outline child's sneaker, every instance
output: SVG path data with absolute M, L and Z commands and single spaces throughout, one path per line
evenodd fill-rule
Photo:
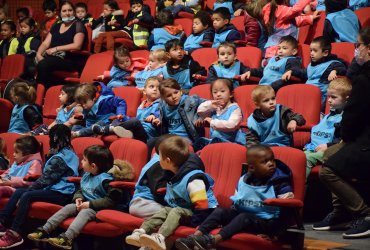
M 139 247 L 143 246 L 142 245 L 140 241 L 140 236 L 144 234 L 145 234 L 145 230 L 140 228 L 141 229 L 135 229 L 132 233 L 132 234 L 126 237 L 125 240 L 127 244 Z
M 5 233 L 0 239 L 0 249 L 5 249 L 14 247 L 22 244 L 23 242 L 23 240 L 20 234 L 18 234 L 18 233 L 8 229 Z
M 103 126 L 102 126 L 98 124 L 94 124 L 93 126 L 92 124 L 92 128 L 91 126 L 93 132 L 95 133 L 93 134 L 102 135 L 108 135 L 110 134 L 110 130 L 109 125 Z
M 193 237 L 195 235 L 190 235 L 185 238 L 180 238 L 176 240 L 175 245 L 177 249 L 182 250 L 190 250 L 194 249 L 195 244 L 194 246 Z
M 154 250 L 166 250 L 166 245 L 164 236 L 158 233 L 153 233 L 152 235 L 144 234 L 143 233 L 140 237 L 140 241 L 143 246 L 146 246 Z
M 72 240 L 69 239 L 62 235 L 57 236 L 59 237 L 54 238 L 50 238 L 48 239 L 48 243 L 56 247 L 64 249 L 72 249 Z
M 215 240 L 213 236 L 206 234 L 208 235 L 194 235 L 192 238 L 195 247 L 196 247 L 200 250 L 204 250 L 213 248 L 215 245 Z
M 118 137 L 125 138 L 133 138 L 133 133 L 131 131 L 124 128 L 120 126 L 115 126 L 117 127 L 113 127 L 113 131 Z
M 41 228 L 38 229 L 34 232 L 27 235 L 28 239 L 35 241 L 46 241 L 48 240 L 48 236 L 49 236 L 47 232 Z
M 0 222 L 0 236 L 2 236 L 6 233 L 7 229 L 8 228 L 4 227 Z

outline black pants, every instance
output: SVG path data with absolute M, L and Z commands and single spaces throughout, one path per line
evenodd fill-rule
M 136 118 L 131 118 L 131 119 L 120 124 L 119 126 L 121 126 L 126 129 L 131 131 L 133 134 L 134 139 L 140 140 L 141 141 L 145 143 L 147 142 L 147 135 L 140 121 Z

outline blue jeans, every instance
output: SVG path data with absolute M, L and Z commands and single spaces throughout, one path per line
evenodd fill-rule
M 37 201 L 42 202 L 47 202 L 64 206 L 71 201 L 72 195 L 68 195 L 60 193 L 55 191 L 49 190 L 35 190 L 29 191 L 25 188 L 19 188 L 13 193 L 5 207 L 0 211 L 0 223 L 3 224 L 7 218 L 11 216 L 16 209 L 17 209 L 13 222 L 10 229 L 15 231 L 21 233 L 22 226 L 25 221 L 32 203 Z M 17 203 L 19 204 L 17 208 Z
M 72 131 L 74 132 L 78 132 L 80 138 L 81 137 L 89 137 L 94 135 L 94 133 L 92 129 L 92 126 L 88 127 L 86 127 L 79 125 L 75 125 L 72 127 Z M 104 122 L 104 121 L 100 121 L 96 123 L 95 124 L 101 125 L 99 126 L 104 126 L 109 125 Z
M 189 7 L 182 5 L 174 5 L 170 6 L 164 9 L 167 10 L 171 11 L 174 16 L 176 17 L 179 12 L 182 11 L 194 14 L 194 11 Z

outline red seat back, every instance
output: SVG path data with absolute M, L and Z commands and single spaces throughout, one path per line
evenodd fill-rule
M 94 19 L 98 19 L 102 13 L 103 12 L 103 8 L 104 0 L 88 0 L 88 10 L 90 14 L 91 14 Z
M 189 95 L 197 95 L 202 98 L 210 100 L 212 99 L 211 89 L 210 88 L 211 84 L 203 84 L 191 88 L 189 92 Z
M 233 24 L 240 33 L 242 37 L 243 40 L 245 37 L 245 32 L 244 27 L 245 29 L 244 22 L 244 15 L 240 15 L 242 16 L 237 16 L 232 19 L 231 19 L 230 23 Z
M 354 56 L 355 47 L 353 43 L 347 42 L 337 42 L 330 44 L 332 45 L 332 49 L 331 53 L 336 55 L 340 58 L 344 60 L 347 64 L 348 65 L 350 65 Z
M 9 159 L 10 166 L 14 161 L 14 156 L 13 158 L 14 150 L 14 143 L 16 139 L 23 135 L 16 133 L 2 133 L 0 136 L 5 142 L 6 148 L 6 154 Z
M 308 37 L 311 26 L 309 25 L 304 25 L 306 26 L 299 27 L 298 38 L 298 43 L 301 44 L 305 44 L 306 41 Z
M 82 72 L 80 78 L 80 83 L 92 83 L 95 78 L 99 75 L 103 74 L 104 72 L 105 71 L 110 70 L 113 64 L 113 51 L 109 51 L 105 52 L 91 55 L 88 59 Z
M 36 99 L 35 103 L 40 106 L 44 105 L 43 104 L 45 92 L 45 88 L 43 84 L 37 84 L 36 89 Z
M 208 69 L 210 65 L 218 61 L 217 51 L 216 48 L 201 48 L 196 50 L 191 54 L 191 55 L 193 59 L 199 63 L 199 64 L 207 69 Z
M 42 147 L 41 150 L 41 155 L 43 160 L 45 161 L 45 157 L 49 152 L 50 148 L 49 135 L 37 135 L 35 137 Z
M 298 54 L 302 59 L 302 66 L 305 68 L 307 68 L 311 61 L 310 54 L 310 46 L 306 44 L 299 44 L 298 49 Z
M 141 94 L 140 90 L 135 87 L 130 86 L 121 86 L 123 87 L 113 88 L 113 90 L 114 94 L 122 98 L 126 101 L 127 105 L 127 112 L 126 114 L 131 117 L 136 117 L 137 109 L 139 106 L 141 102 Z
M 306 38 L 306 43 L 309 44 L 310 44 L 313 39 L 315 38 L 323 35 L 324 25 L 326 17 L 326 13 L 324 11 L 320 13 L 320 18 L 314 22 L 310 29 L 307 39 Z
M 104 145 L 104 144 L 99 138 L 87 137 L 80 137 L 78 138 L 74 138 L 71 142 L 73 148 L 75 152 L 79 158 L 79 161 L 80 163 L 83 158 L 83 153 L 86 148 L 93 145 Z
M 149 6 L 150 8 L 150 10 L 151 16 L 155 17 L 156 15 L 156 1 L 154 0 L 144 0 L 143 2 L 144 4 Z
M 9 80 L 20 76 L 24 71 L 25 58 L 23 55 L 17 54 L 13 54 L 15 55 L 10 55 L 5 57 L 2 62 L 0 74 L 0 79 L 2 79 Z
M 177 18 L 174 20 L 174 24 L 179 25 L 181 25 L 187 37 L 191 35 L 192 31 L 192 21 L 193 23 L 192 19 L 186 18 Z
M 251 97 L 251 94 L 253 90 L 257 85 L 246 85 L 238 87 L 234 91 L 234 99 L 239 105 L 242 111 L 243 115 L 243 121 L 246 121 L 250 114 L 252 114 L 255 108 L 255 105 Z
M 358 18 L 360 22 L 362 28 L 364 28 L 370 26 L 370 7 L 366 7 L 368 8 L 361 8 L 357 10 L 354 11 Z
M 237 49 L 237 57 L 244 65 L 249 67 L 252 68 L 261 68 L 262 52 L 259 48 L 255 47 L 240 47 L 238 48 Z
M 130 51 L 130 56 L 133 58 L 144 58 L 148 59 L 150 54 L 151 53 L 147 50 L 136 50 L 134 51 Z
M 61 105 L 60 101 L 58 97 L 60 94 L 60 90 L 61 92 L 62 85 L 58 85 L 56 86 L 50 87 L 46 92 L 44 101 L 45 105 L 44 104 L 43 111 L 44 123 L 48 124 L 52 123 L 55 119 L 57 114 L 55 110 L 61 106 Z
M 13 107 L 13 105 L 10 101 L 6 99 L 0 98 L 0 108 L 1 112 L 0 127 L 0 133 L 4 133 L 8 131 L 10 123 L 11 115 Z

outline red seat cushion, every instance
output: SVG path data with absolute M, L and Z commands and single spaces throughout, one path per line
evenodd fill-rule
M 127 232 L 132 231 L 137 228 L 139 228 L 142 223 L 143 223 L 144 219 L 133 216 L 127 213 L 123 213 L 118 211 L 112 210 L 102 210 L 97 213 L 97 218 L 102 221 L 112 224 Z
M 102 237 L 116 237 L 123 234 L 125 232 L 119 228 L 109 223 L 101 222 L 91 221 L 86 224 L 81 233 Z M 60 226 L 65 229 L 66 229 L 70 226 L 74 219 L 75 218 L 68 218 L 62 222 Z
M 36 219 L 46 220 L 49 218 L 59 210 L 63 207 L 62 206 L 55 204 L 44 202 L 33 202 L 29 211 L 29 212 L 28 216 L 32 218 L 38 218 Z

